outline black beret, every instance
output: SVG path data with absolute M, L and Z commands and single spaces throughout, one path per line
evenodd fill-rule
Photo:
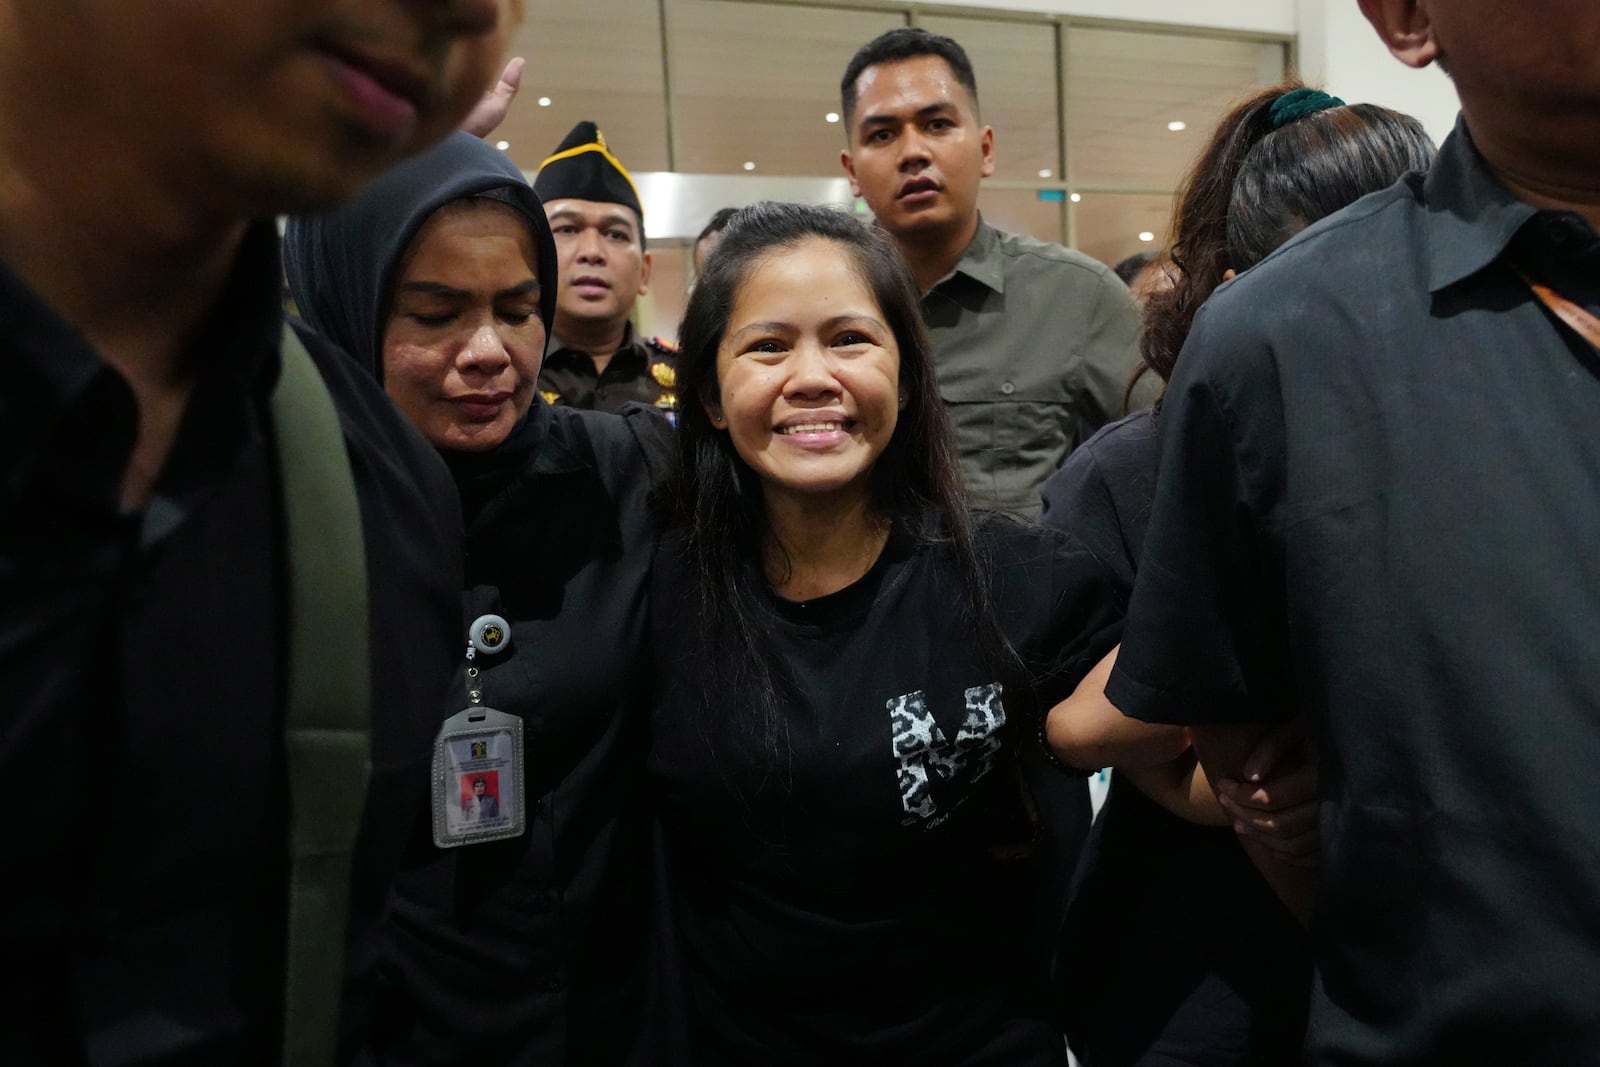
M 534 190 L 545 204 L 561 199 L 575 199 L 605 203 L 616 203 L 632 208 L 642 221 L 643 211 L 637 190 L 627 171 L 609 150 L 602 135 L 593 121 L 583 121 L 576 125 L 551 156 L 544 160 L 533 184 Z

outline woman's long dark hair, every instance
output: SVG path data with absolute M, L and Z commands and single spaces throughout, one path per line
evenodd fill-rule
M 1283 97 L 1306 87 L 1292 80 L 1250 96 L 1224 118 L 1184 182 L 1175 205 L 1170 256 L 1176 281 L 1172 289 L 1152 294 L 1146 304 L 1140 350 L 1144 365 L 1168 380 L 1199 309 L 1221 283 L 1226 270 L 1247 270 L 1303 228 L 1370 193 L 1386 188 L 1408 172 L 1428 169 L 1436 150 L 1419 122 L 1410 116 L 1371 104 L 1339 105 L 1275 121 L 1274 107 Z
M 947 544 L 985 655 L 1002 664 L 1015 658 L 994 620 L 976 550 L 947 415 L 937 391 L 929 340 L 920 312 L 920 295 L 899 252 L 881 232 L 836 209 L 764 201 L 743 209 L 731 218 L 693 291 L 681 325 L 678 369 L 680 470 L 669 497 L 694 579 L 715 683 L 707 698 L 754 700 L 761 718 L 754 725 L 768 750 L 780 751 L 784 736 L 777 708 L 777 686 L 783 683 L 782 665 L 772 662 L 768 635 L 772 613 L 761 563 L 767 530 L 761 483 L 737 453 L 728 434 L 713 425 L 703 404 L 718 399 L 717 354 L 741 286 L 766 259 L 814 238 L 832 243 L 847 258 L 880 308 L 899 348 L 899 386 L 906 399 L 895 430 L 871 472 L 871 504 L 878 515 L 893 522 L 898 535 Z

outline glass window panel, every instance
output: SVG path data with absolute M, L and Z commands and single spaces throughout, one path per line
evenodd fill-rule
M 1284 44 L 1199 36 L 1113 30 L 1068 28 L 1067 35 L 1067 95 L 1071 180 L 1082 185 L 1113 185 L 1150 190 L 1175 188 L 1227 108 L 1254 88 L 1280 81 L 1284 72 Z M 1180 132 L 1168 130 L 1171 122 L 1186 123 Z
M 839 110 L 839 80 L 854 51 L 883 31 L 906 24 L 902 14 L 712 0 L 668 0 L 667 13 L 678 171 L 686 173 L 745 173 L 744 162 L 753 162 L 757 174 L 839 177 L 839 156 L 844 140 L 843 126 L 824 117 Z
M 1001 189 L 986 185 L 981 187 L 978 202 L 979 209 L 985 221 L 1002 230 L 1026 234 L 1045 241 L 1063 244 L 1063 204 L 1058 201 L 1042 201 L 1034 189 Z
M 996 178 L 1013 180 L 1036 180 L 1044 169 L 1054 175 L 1059 168 L 1058 82 L 1054 25 L 1047 23 L 986 21 L 974 18 L 918 17 L 918 26 L 952 38 L 962 45 L 972 63 L 979 92 L 982 119 L 995 130 Z
M 594 120 L 621 161 L 631 171 L 668 170 L 666 111 L 658 5 L 637 0 L 540 0 L 513 36 L 508 54 L 527 58 L 521 89 L 504 124 L 494 137 L 510 142 L 508 152 L 517 165 L 531 174 L 580 120 Z M 551 100 L 549 106 L 540 106 L 541 97 Z
M 1165 249 L 1167 241 L 1173 200 L 1170 195 L 1084 193 L 1080 202 L 1073 205 L 1077 249 L 1111 267 L 1136 252 Z M 1148 232 L 1152 239 L 1147 241 L 1140 237 Z

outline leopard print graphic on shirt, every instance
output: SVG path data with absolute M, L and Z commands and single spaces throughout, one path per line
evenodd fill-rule
M 885 706 L 890 718 L 892 750 L 897 760 L 897 778 L 904 813 L 901 823 L 908 826 L 934 818 L 939 809 L 932 792 L 935 783 L 944 784 L 964 775 L 969 785 L 981 780 L 991 770 L 1000 747 L 999 731 L 1006 721 L 999 683 L 990 683 L 965 690 L 966 713 L 954 740 L 947 739 L 926 706 L 925 692 L 920 690 L 888 699 Z

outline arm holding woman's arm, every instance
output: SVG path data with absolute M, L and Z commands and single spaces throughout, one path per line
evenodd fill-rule
M 1105 686 L 1116 660 L 1120 645 L 1112 649 L 1089 671 L 1070 696 L 1049 711 L 1046 722 L 1046 739 L 1053 754 L 1069 766 L 1090 772 L 1109 765 L 1120 769 L 1152 767 L 1170 763 L 1190 747 L 1187 732 L 1183 727 L 1149 724 L 1124 716 L 1104 695 Z
M 1221 778 L 1214 785 L 1216 796 L 1240 837 L 1256 840 L 1267 847 L 1278 859 L 1296 866 L 1313 867 L 1318 863 L 1320 848 L 1318 825 L 1318 768 L 1315 748 L 1307 737 L 1303 716 L 1267 729 L 1241 765 L 1239 778 Z
M 1272 726 L 1255 723 L 1197 726 L 1193 730 L 1196 753 L 1207 776 L 1214 782 L 1249 786 L 1247 793 L 1265 790 L 1259 771 L 1252 761 L 1259 761 L 1258 750 L 1271 745 Z M 1309 923 L 1317 880 L 1316 867 L 1287 859 L 1256 836 L 1241 832 L 1239 840 L 1247 855 L 1271 887 L 1303 926 Z M 1225 796 L 1237 797 L 1237 789 L 1231 786 Z M 1233 800 L 1236 810 L 1244 810 Z
M 1124 715 L 1103 692 L 1121 645 L 1113 648 L 1081 681 L 1071 696 L 1050 710 L 1046 723 L 1046 740 L 1055 757 L 1069 766 L 1086 771 L 1113 766 L 1151 800 L 1178 817 L 1199 825 L 1232 826 L 1243 837 L 1253 837 L 1288 862 L 1304 864 L 1315 860 L 1315 763 L 1303 754 L 1303 730 L 1268 729 L 1241 769 L 1244 777 L 1215 790 L 1191 748 L 1190 731 L 1184 727 L 1146 723 Z
M 1225 811 L 1191 748 L 1171 761 L 1154 766 L 1118 769 L 1141 793 L 1172 814 L 1188 822 L 1204 826 L 1225 827 L 1233 824 L 1233 817 Z

